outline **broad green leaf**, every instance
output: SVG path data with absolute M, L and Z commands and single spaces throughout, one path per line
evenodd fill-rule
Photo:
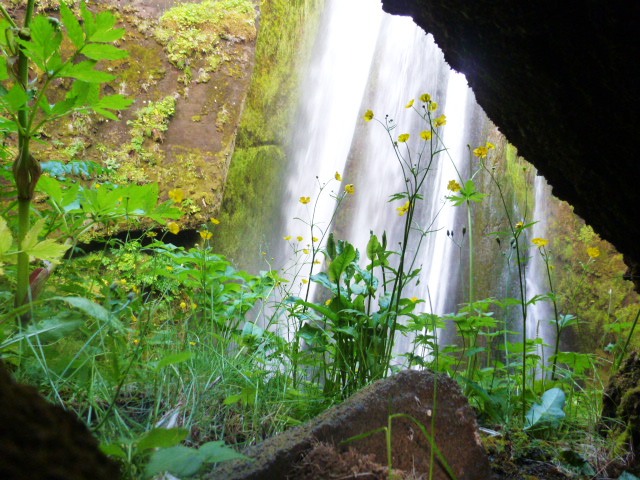
M 552 428 L 557 427 L 566 415 L 563 410 L 566 399 L 565 393 L 560 388 L 551 388 L 542 395 L 542 404 L 534 404 L 526 415 L 525 426 L 524 430 Z
M 58 261 L 71 246 L 58 243 L 55 239 L 45 239 L 28 248 L 24 248 L 23 251 L 29 255 L 38 259 L 54 262 Z
M 127 455 L 123 448 L 119 445 L 115 443 L 104 444 L 104 443 L 99 446 L 101 451 L 108 456 L 116 458 L 123 460 L 127 460 Z
M 331 282 L 338 283 L 342 275 L 346 269 L 357 257 L 357 253 L 352 244 L 346 244 L 343 250 L 331 263 L 328 270 L 328 275 Z
M 28 102 L 29 98 L 27 94 L 19 83 L 15 83 L 5 96 L 0 96 L 0 100 L 7 105 L 9 110 L 12 112 L 18 112 Z
M 168 472 L 179 477 L 188 477 L 197 473 L 200 469 L 204 461 L 198 450 L 184 446 L 175 446 L 169 448 L 158 450 L 152 454 L 145 470 L 145 477 L 151 477 L 163 472 Z
M 95 106 L 97 107 L 114 110 L 122 110 L 126 109 L 134 103 L 134 100 L 123 95 L 119 94 L 104 96 L 97 102 Z
M 63 23 L 66 28 L 69 37 L 73 43 L 76 49 L 80 49 L 84 44 L 84 34 L 81 26 L 77 19 L 66 3 L 62 1 L 60 4 L 60 12 Z
M 95 106 L 92 107 L 92 108 L 94 112 L 110 120 L 114 121 L 118 121 L 118 117 L 114 114 L 108 110 L 103 109 Z
M 115 76 L 95 69 L 95 61 L 83 61 L 76 64 L 68 64 L 61 71 L 59 76 L 73 78 L 89 83 L 104 83 L 113 80 Z
M 13 239 L 11 231 L 6 221 L 3 217 L 0 217 L 0 257 L 2 257 L 11 247 Z
M 7 67 L 6 59 L 4 56 L 0 56 L 0 82 L 9 78 Z
M 43 229 L 45 225 L 46 219 L 42 218 L 31 226 L 30 230 L 26 233 L 24 238 L 20 247 L 23 252 L 35 246 L 38 242 L 38 238 Z
M 184 351 L 179 353 L 171 354 L 167 355 L 159 361 L 155 367 L 155 370 L 158 371 L 166 366 L 173 365 L 187 361 L 194 357 L 194 353 L 189 351 Z
M 155 428 L 146 432 L 137 443 L 136 452 L 140 453 L 148 449 L 173 447 L 181 443 L 187 437 L 189 432 L 188 429 L 180 428 L 173 428 L 169 429 L 163 428 Z
M 89 36 L 89 40 L 93 42 L 112 42 L 120 39 L 124 35 L 125 30 L 121 28 L 112 28 L 115 26 L 117 19 L 110 11 L 102 11 L 96 15 L 95 19 L 96 21 L 96 30 Z
M 237 459 L 245 459 L 249 460 L 250 458 L 237 452 L 233 449 L 231 447 L 225 446 L 224 441 L 215 441 L 211 442 L 207 442 L 199 447 L 199 451 L 205 463 L 221 462 Z
M 54 297 L 55 300 L 62 301 L 82 311 L 93 318 L 103 322 L 107 322 L 111 321 L 111 316 L 110 312 L 100 305 L 84 297 Z
M 94 15 L 88 9 L 84 0 L 81 4 L 81 15 L 83 20 L 83 24 L 86 38 L 89 40 L 94 33 L 96 29 L 96 23 Z
M 106 44 L 101 44 L 93 43 L 85 46 L 82 50 L 82 54 L 91 59 L 96 60 L 116 60 L 128 57 L 128 52 L 120 49 L 112 45 Z

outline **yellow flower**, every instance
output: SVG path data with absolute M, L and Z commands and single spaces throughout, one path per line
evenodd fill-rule
M 415 297 L 411 297 L 410 300 L 413 303 L 417 303 L 419 299 L 418 298 L 414 296 Z
M 402 134 L 400 134 L 398 138 L 398 142 L 403 143 L 407 142 L 410 137 L 410 134 L 406 133 Z
M 178 189 L 173 189 L 168 192 L 169 198 L 175 202 L 177 203 L 181 203 L 184 199 L 184 191 L 180 188 L 176 188 Z
M 421 95 L 420 98 L 421 101 L 426 103 L 431 101 L 431 97 L 430 94 L 426 93 L 425 93 Z
M 167 271 L 172 271 L 175 269 L 172 266 L 168 265 L 165 267 Z
M 313 264 L 320 265 L 321 263 L 322 262 L 318 259 L 317 259 L 315 260 L 314 260 Z
M 601 253 L 598 247 L 589 247 L 591 248 L 587 248 L 587 253 L 590 258 L 598 258 L 601 254 Z
M 199 306 L 195 303 L 191 303 L 191 309 L 194 310 Z
M 303 241 L 303 237 L 301 236 L 297 236 L 296 238 L 298 242 L 302 242 Z
M 414 104 L 414 99 L 411 99 L 405 106 L 406 109 L 411 108 Z
M 455 180 L 451 180 L 448 182 L 447 189 L 453 192 L 457 192 L 461 190 L 462 188 L 460 184 Z
M 187 309 L 187 305 L 186 302 L 182 301 L 179 306 L 182 310 L 186 310 Z
M 352 184 L 347 184 L 345 187 L 345 192 L 348 194 L 353 195 L 355 192 L 355 186 Z
M 179 233 L 180 231 L 180 227 L 177 223 L 173 222 L 169 222 L 167 225 L 168 231 L 175 235 Z
M 304 278 L 300 281 L 304 284 L 308 284 L 309 283 L 308 279 Z
M 336 179 L 334 180 L 340 181 L 338 182 L 342 181 L 342 177 L 340 173 L 339 172 L 335 172 L 334 178 Z
M 429 130 L 424 130 L 426 131 L 422 131 L 420 135 L 423 140 L 428 141 L 432 139 L 432 132 Z
M 434 120 L 434 124 L 436 127 L 440 127 L 446 125 L 446 117 L 445 115 L 441 115 Z
M 290 241 L 292 238 L 292 236 L 290 235 L 286 235 L 288 236 L 284 236 L 283 239 L 286 241 Z
M 133 340 L 133 344 L 136 345 L 138 345 L 140 341 L 140 340 L 136 338 L 136 339 Z
M 364 115 L 364 117 L 365 121 L 369 122 L 370 121 L 374 118 L 374 114 L 372 110 L 367 110 Z
M 202 239 L 206 240 L 210 240 L 211 239 L 213 235 L 212 232 L 206 231 L 208 230 L 201 230 L 203 231 L 199 231 L 199 233 Z
M 319 238 L 314 236 L 313 238 L 312 236 L 312 240 L 315 244 L 316 243 L 319 241 Z
M 477 157 L 482 158 L 486 158 L 488 153 L 488 148 L 484 146 L 479 146 L 473 150 L 473 154 Z
M 307 248 L 304 248 L 303 251 L 304 254 L 308 255 L 310 252 L 311 251 Z
M 210 220 L 211 223 L 215 225 L 216 225 L 220 224 L 220 220 L 217 219 L 213 217 L 211 217 Z
M 438 103 L 436 102 L 431 102 L 429 106 L 429 110 L 432 111 L 436 111 L 438 107 Z
M 486 145 L 487 149 L 495 149 L 495 145 L 493 143 L 489 142 L 487 142 Z
M 196 344 L 196 342 L 192 341 L 191 341 L 188 343 L 192 346 L 195 346 Z
M 396 209 L 398 213 L 399 216 L 404 216 L 409 210 L 410 206 L 410 202 L 408 200 L 405 204 L 400 207 L 397 207 Z
M 299 200 L 301 204 L 308 204 L 310 201 L 310 197 L 301 196 Z
M 548 244 L 548 240 L 544 238 L 538 238 L 540 237 L 532 239 L 532 243 L 536 246 L 540 248 L 545 246 Z
M 332 299 L 331 298 L 325 301 L 325 305 L 328 306 L 332 303 Z
M 127 280 L 123 278 L 124 279 L 122 279 L 118 282 L 122 285 L 126 285 L 127 284 Z
M 520 221 L 515 224 L 515 229 L 520 229 L 524 227 L 524 222 L 522 221 Z

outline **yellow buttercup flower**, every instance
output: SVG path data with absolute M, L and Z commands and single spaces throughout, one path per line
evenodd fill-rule
M 429 130 L 425 130 L 420 133 L 421 138 L 426 141 L 428 141 L 432 139 L 432 132 Z
M 365 121 L 369 122 L 370 121 L 374 118 L 374 114 L 372 110 L 367 110 L 364 115 L 364 117 Z
M 186 310 L 187 309 L 187 305 L 186 302 L 182 301 L 179 306 L 182 310 Z
M 432 111 L 436 111 L 438 107 L 438 103 L 436 102 L 431 102 L 429 105 L 429 110 Z
M 179 233 L 180 231 L 180 227 L 177 223 L 173 222 L 169 222 L 167 225 L 168 231 L 175 235 Z
M 199 235 L 200 235 L 202 239 L 206 240 L 210 240 L 211 239 L 213 235 L 212 232 L 210 232 L 206 230 L 201 230 L 203 231 L 199 231 Z
M 417 303 L 419 299 L 417 298 L 419 297 L 414 297 L 416 296 L 412 297 L 411 296 L 410 301 L 413 303 Z
M 217 219 L 213 217 L 211 217 L 210 220 L 211 223 L 215 225 L 216 225 L 220 224 L 220 220 Z
M 342 181 L 342 177 L 340 173 L 338 172 L 336 172 L 334 176 L 335 180 L 340 181 L 338 182 Z
M 311 251 L 307 248 L 304 248 L 303 251 L 304 254 L 308 255 L 310 252 Z
M 319 238 L 314 236 L 313 238 L 312 236 L 312 240 L 315 244 L 316 243 L 319 241 Z
M 420 98 L 421 101 L 426 103 L 431 101 L 431 97 L 430 94 L 426 93 L 425 93 L 421 95 Z
M 300 197 L 299 201 L 303 204 L 308 204 L 310 201 L 310 197 L 302 196 L 304 197 Z
M 396 209 L 398 213 L 399 216 L 404 216 L 409 210 L 410 206 L 410 202 L 408 200 L 405 204 L 400 207 L 397 207 Z
M 461 190 L 462 188 L 462 186 L 455 180 L 451 180 L 448 182 L 447 189 L 453 192 L 457 192 Z
M 441 115 L 434 120 L 434 124 L 436 127 L 440 127 L 446 125 L 446 117 L 445 115 Z
M 352 184 L 347 184 L 345 187 L 345 192 L 348 194 L 353 195 L 355 192 L 355 186 Z
M 545 246 L 549 243 L 547 239 L 537 237 L 539 238 L 536 238 L 532 239 L 532 243 L 536 246 L 540 248 Z
M 524 222 L 522 221 L 520 221 L 515 224 L 515 229 L 520 229 L 524 227 Z
M 403 143 L 407 142 L 410 137 L 410 134 L 406 133 L 402 134 L 401 133 L 398 137 L 398 142 Z
M 304 284 L 308 284 L 309 282 L 309 280 L 305 278 L 304 278 L 300 281 Z
M 482 158 L 486 158 L 488 153 L 488 148 L 484 146 L 479 146 L 473 150 L 473 154 L 477 157 Z
M 298 242 L 302 242 L 304 238 L 301 236 L 297 236 L 296 238 Z
M 492 143 L 491 142 L 487 142 L 486 145 L 487 149 L 495 149 L 495 145 Z
M 181 203 L 184 199 L 184 191 L 180 188 L 176 188 L 178 189 L 173 189 L 168 192 L 168 195 L 170 199 L 177 203 Z
M 283 239 L 286 241 L 290 241 L 292 238 L 292 236 L 290 235 L 286 235 L 288 236 L 284 236 Z
M 406 109 L 411 108 L 414 104 L 414 99 L 410 100 L 405 106 Z
M 591 247 L 587 248 L 587 253 L 590 258 L 598 258 L 601 254 L 600 249 L 597 247 Z

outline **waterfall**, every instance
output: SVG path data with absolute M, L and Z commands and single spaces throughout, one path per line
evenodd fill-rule
M 548 300 L 536 302 L 529 306 L 527 318 L 527 339 L 541 338 L 546 345 L 552 346 L 555 341 L 555 335 L 550 321 L 554 318 L 553 304 Z M 549 214 L 549 202 L 552 197 L 550 188 L 543 176 L 537 175 L 534 182 L 534 205 L 533 220 L 537 222 L 532 227 L 531 238 L 546 238 L 547 232 L 547 221 Z M 542 295 L 549 292 L 546 266 L 537 246 L 531 245 L 529 253 L 529 258 L 526 276 L 527 293 L 529 300 L 537 295 Z M 547 364 L 548 360 L 548 352 L 553 349 L 538 346 L 537 353 Z

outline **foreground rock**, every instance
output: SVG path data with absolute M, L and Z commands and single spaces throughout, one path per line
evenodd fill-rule
M 624 470 L 639 476 L 640 474 L 640 418 L 640 355 L 636 352 L 632 352 L 622 365 L 616 374 L 612 376 L 603 396 L 602 418 L 599 427 L 600 433 L 609 438 L 618 448 L 617 454 L 618 460 L 610 462 L 608 475 L 618 477 Z
M 119 467 L 100 452 L 97 441 L 82 422 L 72 414 L 59 407 L 48 402 L 38 394 L 35 388 L 15 383 L 0 361 L 0 451 L 0 478 L 15 480 L 115 480 L 120 478 Z
M 366 433 L 387 425 L 390 414 L 410 414 L 431 433 L 432 420 L 435 415 L 434 437 L 437 445 L 458 480 L 488 479 L 492 477 L 489 462 L 480 442 L 474 413 L 456 383 L 448 377 L 427 372 L 405 371 L 390 378 L 376 382 L 343 403 L 329 410 L 304 426 L 293 429 L 249 449 L 244 453 L 253 458 L 253 462 L 241 461 L 225 464 L 208 475 L 208 479 L 243 480 L 295 478 L 296 464 L 319 442 L 331 444 L 344 452 L 350 448 L 364 455 L 372 455 L 377 463 L 387 465 L 387 450 L 384 432 L 378 432 L 364 439 L 351 442 L 346 446 L 339 443 L 349 438 Z M 392 424 L 392 467 L 418 474 L 429 473 L 430 445 L 418 426 L 407 418 L 395 418 Z M 433 479 L 450 478 L 441 464 L 436 461 Z M 327 471 L 321 478 L 331 478 L 331 472 Z M 434 406 L 434 389 L 437 393 Z

